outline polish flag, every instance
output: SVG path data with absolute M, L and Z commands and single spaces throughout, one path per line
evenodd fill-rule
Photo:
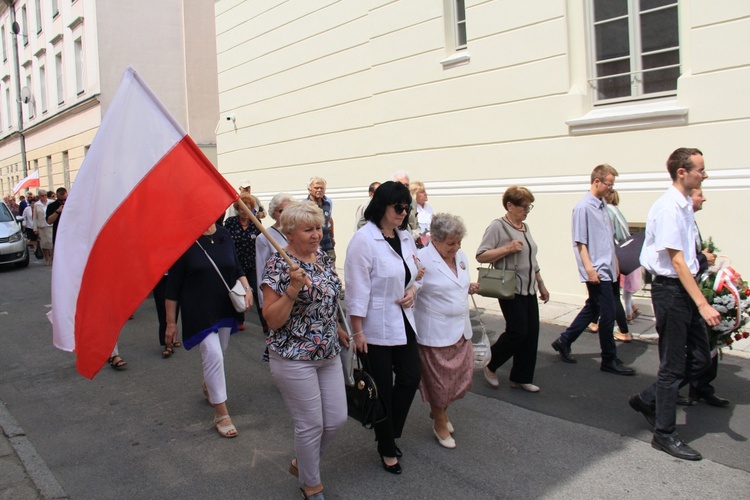
M 40 187 L 39 172 L 37 169 L 36 171 L 26 177 L 17 183 L 13 188 L 13 194 L 15 195 L 20 191 L 26 188 L 26 189 L 34 187 Z
M 128 68 L 77 175 L 59 222 L 52 273 L 52 309 L 48 315 L 53 326 L 53 343 L 57 348 L 77 353 L 77 371 L 91 380 L 110 357 L 122 327 L 168 269 L 238 196 L 235 191 L 218 172 L 134 70 Z

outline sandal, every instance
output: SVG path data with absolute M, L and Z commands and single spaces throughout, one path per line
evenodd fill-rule
M 319 491 L 313 494 L 307 495 L 305 492 L 304 488 L 300 487 L 300 489 L 303 495 L 303 499 L 306 500 L 324 500 L 323 490 L 322 489 Z
M 182 347 L 182 343 L 178 341 L 174 341 L 172 345 L 172 348 L 178 348 Z
M 173 353 L 173 349 L 170 347 L 165 347 L 162 353 L 163 358 L 167 358 L 171 356 Z
M 109 358 L 108 361 L 109 362 L 111 367 L 116 370 L 119 370 L 123 368 L 127 365 L 127 362 L 122 359 L 119 355 L 116 355 Z
M 598 323 L 590 323 L 585 330 L 593 334 L 597 334 L 599 330 L 599 328 Z
M 296 477 L 299 477 L 299 473 L 296 461 L 296 459 L 293 459 L 290 464 L 289 468 L 288 469 L 289 473 Z
M 237 430 L 235 426 L 231 423 L 224 425 L 219 425 L 221 422 L 230 418 L 231 417 L 227 414 L 223 415 L 214 417 L 213 421 L 219 434 L 223 437 L 228 438 L 233 438 L 237 436 Z

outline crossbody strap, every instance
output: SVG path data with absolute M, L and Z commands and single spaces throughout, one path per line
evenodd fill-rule
M 211 263 L 214 268 L 225 286 L 228 292 L 232 291 L 224 279 L 220 271 L 213 260 L 202 246 L 199 241 L 196 240 L 196 243 L 203 251 L 208 259 Z
M 508 236 L 510 241 L 513 242 L 512 236 L 506 226 L 506 223 L 500 219 L 497 219 L 501 225 Z M 518 265 L 518 252 L 514 252 L 513 256 L 514 260 L 514 268 L 517 273 Z M 503 259 L 503 265 L 502 270 L 505 271 L 507 267 L 507 254 Z M 497 268 L 498 267 L 493 264 L 493 267 Z

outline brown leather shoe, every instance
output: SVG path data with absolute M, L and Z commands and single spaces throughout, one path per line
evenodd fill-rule
M 623 343 L 628 343 L 632 342 L 633 338 L 632 339 L 632 334 L 628 333 L 622 334 L 624 333 L 619 333 L 615 332 L 613 335 L 615 340 L 618 341 L 625 342 Z

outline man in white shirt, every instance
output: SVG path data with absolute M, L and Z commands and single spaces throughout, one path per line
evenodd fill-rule
M 676 406 L 679 388 L 691 382 L 708 369 L 710 362 L 710 355 L 706 325 L 714 326 L 719 323 L 720 315 L 707 301 L 699 289 L 695 277 L 699 269 L 696 244 L 697 233 L 692 202 L 689 196 L 692 190 L 700 187 L 703 180 L 707 178 L 702 152 L 694 148 L 679 148 L 672 153 L 667 161 L 667 168 L 673 184 L 654 204 L 648 213 L 645 239 L 640 258 L 641 265 L 655 276 L 651 291 L 659 342 L 660 364 L 656 382 L 646 389 L 630 398 L 629 403 L 634 410 L 641 413 L 654 428 L 652 446 L 680 459 L 701 460 L 702 455 L 682 441 L 676 431 Z

